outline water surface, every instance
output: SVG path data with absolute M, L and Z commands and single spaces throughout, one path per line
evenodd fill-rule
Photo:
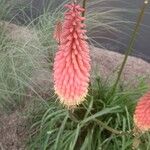
M 94 6 L 100 9 L 103 7 L 105 6 L 117 8 L 122 8 L 122 9 L 126 8 L 130 10 L 132 10 L 132 12 L 120 13 L 121 14 L 117 14 L 121 16 L 122 21 L 130 21 L 130 23 L 126 24 L 121 24 L 119 27 L 122 31 L 123 32 L 127 34 L 117 33 L 113 34 L 105 32 L 104 35 L 100 32 L 96 32 L 95 34 L 93 30 L 91 35 L 95 41 L 99 43 L 103 46 L 110 50 L 115 51 L 122 53 L 124 53 L 127 48 L 130 38 L 130 36 L 135 25 L 135 22 L 139 13 L 139 11 L 141 7 L 144 0 L 120 0 L 120 2 L 117 1 L 111 2 L 112 0 L 110 1 L 106 1 L 103 6 L 102 4 Z M 146 10 L 145 16 L 142 22 L 142 26 L 141 27 L 134 47 L 134 51 L 132 55 L 139 57 L 149 62 L 150 62 L 150 3 Z M 39 16 L 52 0 L 26 0 L 31 6 L 29 7 L 31 8 L 26 10 L 26 14 L 28 15 L 30 19 L 33 19 Z M 52 4 L 50 10 L 52 11 L 56 9 L 58 5 L 62 3 L 64 1 L 62 0 L 55 0 L 55 3 Z M 100 38 L 98 37 L 103 36 L 107 38 Z M 96 46 L 100 47 L 99 45 L 94 42 Z M 100 31 L 101 29 L 96 30 Z M 21 19 L 24 17 L 20 17 Z

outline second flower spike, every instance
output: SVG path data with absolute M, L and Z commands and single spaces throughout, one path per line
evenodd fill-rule
M 146 93 L 143 97 L 141 97 L 138 103 L 137 104 L 134 115 L 134 121 L 135 125 L 140 131 L 144 132 L 150 130 L 150 92 Z

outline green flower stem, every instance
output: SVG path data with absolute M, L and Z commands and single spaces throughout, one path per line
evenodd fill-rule
M 73 109 L 71 110 L 69 109 L 68 111 L 69 117 L 71 120 L 77 123 L 80 122 L 78 120 L 74 115 L 74 110 Z
M 86 4 L 87 0 L 83 0 L 82 7 L 85 9 L 86 8 Z M 82 13 L 82 17 L 86 16 L 85 15 L 85 11 Z
M 101 126 L 107 130 L 114 134 L 121 135 L 122 136 L 123 135 L 127 135 L 131 134 L 132 136 L 133 132 L 131 131 L 125 131 L 127 132 L 123 131 L 120 131 L 112 128 L 103 122 L 97 119 L 94 119 L 95 121 L 96 122 Z
M 149 1 L 147 0 L 145 0 L 142 8 L 141 9 L 140 13 L 137 20 L 135 27 L 131 36 L 131 41 L 130 39 L 129 45 L 125 54 L 125 56 L 120 69 L 118 73 L 118 75 L 115 83 L 112 90 L 111 94 L 113 94 L 115 91 L 119 82 L 120 78 L 124 68 L 127 61 L 127 59 L 129 55 L 133 50 L 133 46 L 134 46 L 138 31 L 139 31 L 139 28 L 143 18 L 146 7 Z

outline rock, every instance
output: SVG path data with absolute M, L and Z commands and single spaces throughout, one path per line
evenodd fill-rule
M 37 33 L 32 29 L 31 31 L 29 28 L 22 26 L 18 26 L 12 23 L 7 22 L 5 21 L 1 21 L 0 24 L 0 26 L 2 26 L 6 32 L 9 38 L 13 40 L 14 41 L 20 43 L 18 42 L 25 43 L 23 44 L 30 42 L 34 42 L 31 44 L 39 44 L 37 45 L 38 47 L 40 43 L 38 38 L 37 35 Z
M 91 46 L 90 48 L 92 63 L 92 77 L 96 77 L 94 76 L 99 75 L 103 78 L 109 77 L 111 75 L 114 80 L 116 77 L 117 72 L 119 69 L 124 57 L 124 55 L 119 53 L 114 52 L 104 49 L 102 49 Z M 31 95 L 35 94 L 38 95 L 48 95 L 48 97 L 51 90 L 52 92 L 53 86 L 52 72 L 50 68 L 50 65 L 47 60 L 48 53 L 43 53 L 45 54 L 40 54 L 34 59 L 37 59 L 38 65 L 33 71 L 30 84 L 31 86 L 29 94 Z M 132 80 L 133 83 L 138 82 L 138 78 L 141 77 L 146 77 L 147 82 L 150 83 L 150 63 L 147 62 L 139 58 L 129 56 L 124 70 L 122 76 L 122 80 L 128 81 Z M 14 24 L 10 24 L 6 22 L 4 22 L 6 29 L 6 30 L 11 38 L 16 41 L 20 41 L 24 43 L 29 43 L 29 42 L 34 46 L 44 49 L 44 47 L 42 47 L 37 35 L 37 33 L 30 29 L 23 27 L 18 26 Z
M 95 47 L 91 47 L 91 51 L 92 67 L 92 78 L 94 77 L 95 79 L 96 75 L 99 75 L 104 79 L 111 76 L 111 79 L 114 80 L 116 79 L 117 73 L 120 67 L 124 57 L 124 55 L 104 49 L 97 48 Z M 133 85 L 137 84 L 139 82 L 139 78 L 145 78 L 146 82 L 149 83 L 150 83 L 150 63 L 147 62 L 139 58 L 129 56 L 122 75 L 122 80 L 128 82 Z M 39 91 L 40 91 L 41 94 L 39 95 L 47 95 L 51 91 L 53 91 L 53 82 L 52 71 L 47 68 L 44 68 L 40 71 L 37 70 L 34 74 L 32 78 L 32 81 L 37 84 L 36 89 L 39 87 L 40 90 L 36 90 Z
M 91 47 L 91 51 L 92 65 L 93 67 L 92 72 L 94 72 L 95 74 L 95 69 L 97 74 L 105 78 L 113 74 L 115 78 L 118 70 L 119 70 L 124 57 L 124 55 L 122 54 L 106 50 L 107 49 L 102 49 L 94 47 Z M 146 80 L 149 84 L 150 82 L 150 63 L 147 62 L 139 58 L 133 57 L 134 56 L 129 56 L 122 75 L 122 80 L 126 81 L 130 81 L 131 79 L 135 84 L 135 81 L 138 82 L 138 78 L 142 77 L 146 77 Z
M 91 47 L 92 70 L 92 79 L 93 77 L 95 78 L 98 74 L 101 78 L 105 79 L 109 77 L 113 80 L 115 80 L 116 79 L 118 70 L 119 70 L 124 57 L 124 55 L 104 49 L 97 48 L 95 47 Z M 145 78 L 146 82 L 149 83 L 150 83 L 150 63 L 147 62 L 139 58 L 133 57 L 134 56 L 129 56 L 123 72 L 121 80 L 123 81 L 127 81 L 124 83 L 129 83 L 132 85 L 138 84 L 140 78 Z M 40 90 L 35 90 L 38 91 L 39 91 L 40 95 L 49 95 L 50 91 L 53 91 L 53 81 L 52 72 L 51 70 L 47 68 L 43 68 L 42 70 L 37 70 L 33 75 L 32 79 L 33 83 L 36 83 L 35 89 L 38 89 L 38 86 Z

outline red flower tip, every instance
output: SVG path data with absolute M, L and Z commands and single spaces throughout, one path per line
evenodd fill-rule
M 85 34 L 86 30 L 82 29 L 86 26 L 83 23 L 84 17 L 81 17 L 81 14 L 84 9 L 83 9 L 78 5 L 75 4 L 71 4 L 66 6 L 70 10 L 65 13 L 65 19 L 63 24 L 62 31 L 60 39 L 60 44 L 57 51 L 54 62 L 54 84 L 55 92 L 58 96 L 60 100 L 60 102 L 67 106 L 68 107 L 73 107 L 81 103 L 85 98 L 87 94 L 88 90 L 89 81 L 90 73 L 90 63 L 89 48 L 88 44 L 85 39 Z
M 135 125 L 140 131 L 145 132 L 143 131 L 148 131 L 150 128 L 150 92 L 146 93 L 143 97 L 141 97 L 138 103 L 137 104 L 134 115 L 134 121 Z

